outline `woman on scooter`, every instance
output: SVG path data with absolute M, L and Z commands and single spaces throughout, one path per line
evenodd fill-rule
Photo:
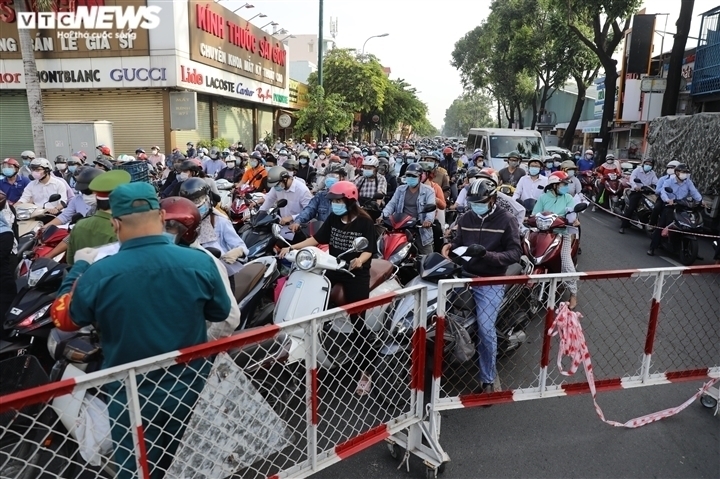
M 548 179 L 548 184 L 545 189 L 545 193 L 541 195 L 534 207 L 532 214 L 535 215 L 539 213 L 549 212 L 565 218 L 572 212 L 574 205 L 574 199 L 568 192 L 571 179 L 564 171 L 552 172 Z M 562 273 L 575 273 L 576 271 L 572 258 L 571 249 L 572 243 L 570 235 L 566 228 L 557 232 L 563 235 L 561 255 L 562 269 Z M 570 309 L 574 309 L 577 304 L 577 281 L 573 279 L 564 281 L 571 294 L 568 305 Z M 573 226 L 579 226 L 579 221 L 575 218 L 573 222 Z
M 335 257 L 352 249 L 355 238 L 363 237 L 368 240 L 368 246 L 364 251 L 345 255 L 343 259 L 349 262 L 349 269 L 355 277 L 341 271 L 326 272 L 326 276 L 333 285 L 342 283 L 347 303 L 353 303 L 370 297 L 370 266 L 372 257 L 377 251 L 377 240 L 373 220 L 358 204 L 359 193 L 356 186 L 348 181 L 339 181 L 331 186 L 326 196 L 331 202 L 332 212 L 316 234 L 302 242 L 283 249 L 280 253 L 280 258 L 284 257 L 291 248 L 296 250 L 320 244 L 329 244 L 329 254 Z M 361 377 L 357 385 L 356 394 L 365 395 L 371 391 L 371 375 L 370 368 L 373 363 L 375 350 L 371 346 L 367 337 L 369 330 L 364 327 L 364 319 L 362 315 L 351 315 L 354 327 L 355 348 L 363 353 L 359 354 L 358 366 L 361 371 Z

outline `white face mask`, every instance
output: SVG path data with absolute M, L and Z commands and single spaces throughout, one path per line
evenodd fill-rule
M 678 175 L 677 175 L 680 180 L 686 180 L 688 178 L 688 174 L 686 173 L 678 173 Z
M 232 168 L 231 169 L 235 167 L 235 162 L 233 161 L 228 161 L 226 164 L 228 168 Z
M 158 150 L 153 149 L 152 151 L 151 149 L 151 153 L 152 155 L 156 155 L 158 154 Z
M 189 173 L 185 172 L 183 172 L 178 175 L 178 180 L 180 181 L 184 181 L 188 179 L 189 177 Z
M 674 172 L 674 168 L 668 168 L 666 171 L 666 172 L 668 175 L 672 175 Z
M 42 179 L 45 175 L 46 174 L 42 171 L 32 171 L 31 173 L 33 178 L 36 180 L 38 180 Z
M 95 206 L 97 203 L 96 194 L 92 194 L 88 195 L 84 194 L 83 193 L 82 198 L 85 204 L 89 206 Z
M 60 163 L 56 165 L 56 166 L 59 171 L 63 171 L 67 169 L 67 164 L 61 163 Z

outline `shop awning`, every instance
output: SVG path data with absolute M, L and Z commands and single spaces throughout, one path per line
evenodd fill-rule
M 576 127 L 576 131 L 580 131 L 583 133 L 599 133 L 601 120 L 599 119 L 591 120 L 579 121 Z M 556 130 L 564 130 L 569 126 L 569 122 L 565 122 L 563 123 L 558 123 L 555 127 Z
M 619 132 L 630 131 L 631 129 L 629 126 L 627 127 L 622 127 L 614 128 L 610 130 L 611 133 L 615 132 Z

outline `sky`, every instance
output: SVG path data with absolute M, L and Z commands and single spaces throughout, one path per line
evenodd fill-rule
M 364 0 L 360 2 L 348 0 L 324 0 L 325 37 L 329 37 L 330 17 L 338 20 L 338 32 L 335 40 L 338 48 L 355 48 L 360 50 L 368 37 L 389 32 L 386 38 L 374 38 L 368 42 L 365 51 L 378 57 L 383 65 L 392 68 L 391 78 L 403 78 L 418 90 L 418 97 L 428 105 L 430 122 L 438 128 L 442 125 L 446 109 L 462 92 L 459 72 L 449 64 L 455 43 L 466 33 L 479 25 L 489 12 L 490 0 Z M 260 27 L 273 20 L 292 34 L 312 34 L 318 32 L 319 0 L 248 0 L 255 8 L 239 10 L 238 14 L 247 19 L 258 13 L 266 14 L 267 18 L 257 18 L 251 22 Z M 666 31 L 674 33 L 681 2 L 677 0 L 647 0 L 644 5 L 648 14 L 669 13 Z M 695 0 L 690 37 L 697 37 L 700 26 L 699 14 L 718 5 L 718 0 Z M 247 2 L 222 0 L 224 7 L 234 10 Z M 668 52 L 672 47 L 673 35 L 665 35 L 663 49 Z M 665 30 L 665 16 L 657 16 L 656 30 Z M 656 33 L 655 55 L 659 53 L 662 36 Z M 688 39 L 688 47 L 696 45 L 696 40 Z

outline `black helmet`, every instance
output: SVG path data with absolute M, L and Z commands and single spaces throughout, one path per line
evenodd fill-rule
M 93 162 L 95 165 L 99 165 L 104 167 L 107 171 L 109 171 L 113 169 L 113 165 L 112 163 L 106 156 L 102 155 L 98 155 L 94 161 Z
M 250 157 L 259 161 L 262 161 L 263 158 L 261 153 L 258 151 L 253 151 L 250 156 Z M 274 160 L 274 157 L 273 158 Z
M 642 160 L 642 164 L 649 163 L 654 167 L 655 165 L 655 160 L 650 158 L 646 158 Z
M 326 170 L 326 175 L 329 174 L 337 174 L 341 176 L 341 177 L 345 177 L 347 176 L 347 172 L 344 167 L 337 163 L 334 163 L 329 166 Z
M 81 192 L 89 189 L 89 185 L 92 180 L 104 172 L 100 169 L 89 166 L 84 166 L 78 170 L 75 175 L 76 180 L 76 184 L 75 186 L 76 190 Z
M 497 186 L 492 180 L 486 179 L 479 179 L 479 180 L 471 184 L 467 197 L 467 202 L 486 202 L 492 197 L 496 196 L 497 190 Z
M 191 171 L 195 173 L 199 172 L 200 168 L 194 161 L 190 160 L 183 160 L 180 166 L 180 171 Z
M 276 166 L 271 168 L 268 172 L 267 183 L 268 181 L 268 187 L 273 187 L 281 181 L 285 180 L 290 177 L 288 171 L 282 166 Z
M 410 164 L 409 164 L 406 170 L 405 174 L 411 174 L 414 176 L 420 176 L 422 172 L 422 169 L 419 163 L 412 163 Z
M 467 171 L 466 177 L 471 178 L 475 178 L 479 177 L 481 172 L 480 168 L 474 167 L 470 167 Z
M 690 170 L 687 164 L 681 163 L 675 167 L 675 173 L 681 172 L 690 173 Z
M 342 159 L 348 159 L 349 157 L 349 155 L 347 151 L 343 150 L 338 153 L 338 157 Z
M 291 159 L 287 159 L 282 165 L 286 170 L 291 171 L 297 172 L 299 168 L 299 164 L 297 160 Z
M 67 163 L 67 158 L 63 155 L 58 155 L 55 159 L 55 163 Z
M 183 182 L 179 190 L 179 196 L 186 198 L 194 202 L 207 196 L 210 190 L 210 188 L 207 182 L 200 178 L 191 178 Z

